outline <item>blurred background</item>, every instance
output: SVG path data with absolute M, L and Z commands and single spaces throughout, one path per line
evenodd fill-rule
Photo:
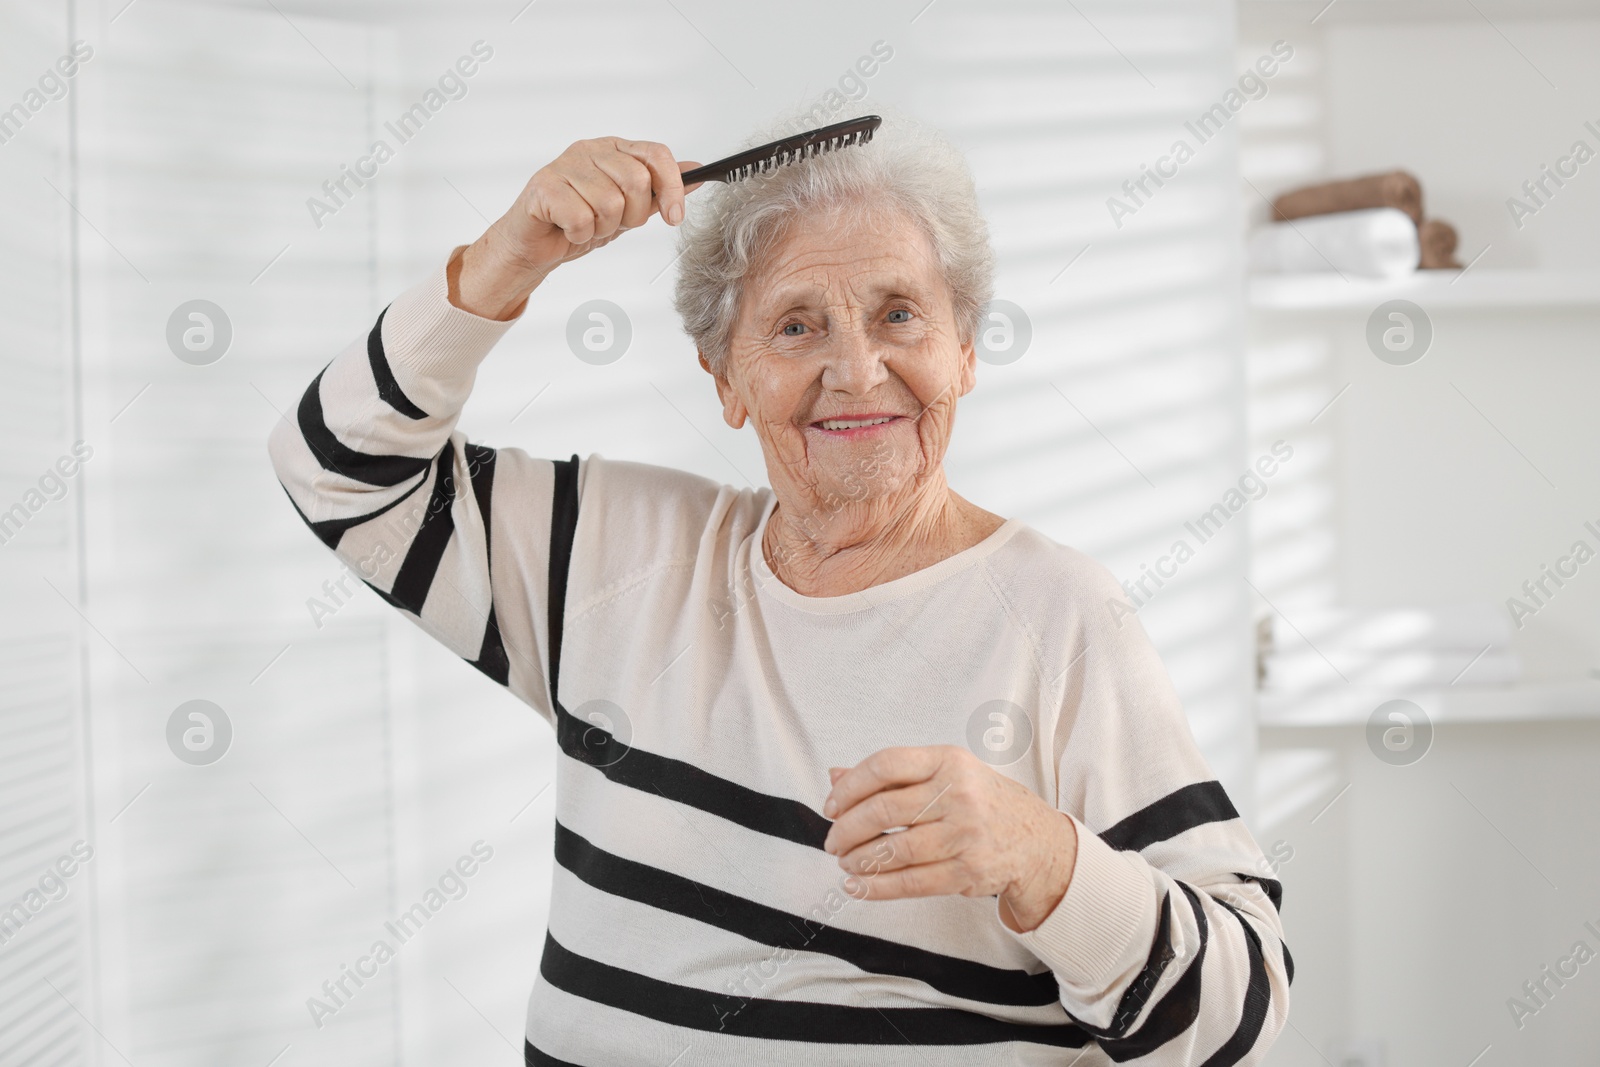
M 1600 424 L 1592 415 L 1600 378 L 1600 4 L 1590 0 L 909 0 L 751 5 L 718 0 L 4 0 L 0 12 L 0 727 L 0 1063 L 5 1067 L 520 1063 L 523 1014 L 542 939 L 552 858 L 554 745 L 549 727 L 357 584 L 301 523 L 271 473 L 264 440 L 315 374 L 393 299 L 504 211 L 531 174 L 576 139 L 610 134 L 666 142 L 681 159 L 714 160 L 780 112 L 809 103 L 842 120 L 891 102 L 944 129 L 971 160 L 1001 266 L 977 388 L 965 401 L 947 467 L 959 493 L 1096 556 L 1123 578 L 1186 703 L 1196 737 L 1284 884 L 1283 924 L 1297 964 L 1291 1023 L 1267 1058 L 1276 1065 L 1591 1064 L 1600 1036 L 1600 742 Z M 671 308 L 673 233 L 655 223 L 552 275 L 482 369 L 461 425 L 471 440 L 552 457 L 592 453 L 682 467 L 737 486 L 765 481 L 754 435 L 728 429 Z M 445 869 L 490 850 L 468 887 L 329 1019 L 307 1008 Z M 603 358 L 568 347 L 568 320 L 595 299 L 627 318 L 632 341 Z

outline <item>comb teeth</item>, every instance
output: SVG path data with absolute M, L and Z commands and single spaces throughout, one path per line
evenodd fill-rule
M 737 168 L 731 176 L 734 180 L 742 180 L 756 173 L 769 173 L 778 167 L 802 160 L 816 157 L 849 145 L 865 144 L 871 140 L 871 131 L 859 131 L 836 136 L 802 146 L 798 149 L 784 148 L 771 155 Z
M 754 172 L 767 173 L 780 166 L 828 153 L 846 146 L 867 144 L 872 138 L 872 129 L 848 132 L 802 146 L 798 149 L 783 148 L 752 165 L 740 168 L 738 178 L 744 178 Z
M 757 174 L 769 173 L 781 166 L 816 157 L 848 146 L 868 144 L 881 120 L 879 116 L 865 116 L 812 131 L 755 148 L 684 173 L 682 177 L 685 184 L 705 180 L 737 182 Z

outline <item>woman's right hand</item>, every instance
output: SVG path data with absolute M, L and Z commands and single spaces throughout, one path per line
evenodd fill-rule
M 509 210 L 450 265 L 450 300 L 464 310 L 500 321 L 516 316 L 527 296 L 554 267 L 609 243 L 625 231 L 642 225 L 657 212 L 672 226 L 682 221 L 685 195 L 702 184 L 683 185 L 680 175 L 700 164 L 676 161 L 668 148 L 661 143 L 604 137 L 578 141 L 533 175 Z

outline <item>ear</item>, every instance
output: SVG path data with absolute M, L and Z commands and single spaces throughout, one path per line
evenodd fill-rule
M 975 337 L 961 347 L 960 382 L 959 396 L 964 396 L 974 388 L 976 383 L 976 358 Z
M 736 430 L 742 428 L 746 420 L 748 412 L 739 396 L 726 377 L 713 371 L 703 353 L 697 349 L 697 355 L 700 365 L 707 373 L 712 375 L 719 399 L 722 404 L 725 422 Z

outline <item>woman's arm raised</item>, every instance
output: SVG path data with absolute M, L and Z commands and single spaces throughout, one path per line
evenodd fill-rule
M 557 464 L 514 449 L 495 450 L 471 443 L 455 427 L 483 359 L 520 314 L 530 293 L 556 265 L 587 253 L 662 208 L 682 219 L 681 168 L 663 145 L 605 138 L 578 142 L 533 177 L 512 208 L 472 245 L 456 249 L 442 267 L 400 295 L 310 383 L 292 415 L 274 425 L 268 448 L 279 480 L 304 522 L 363 582 L 462 657 L 552 719 L 545 680 L 548 535 Z

